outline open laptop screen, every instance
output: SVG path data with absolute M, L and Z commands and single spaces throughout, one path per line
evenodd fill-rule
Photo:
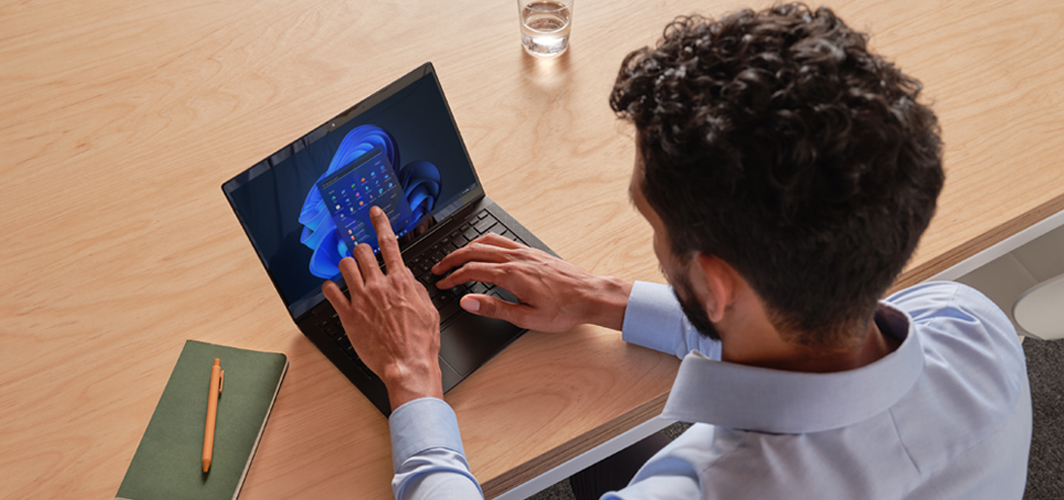
M 426 64 L 223 184 L 223 189 L 290 312 L 296 318 L 322 301 L 321 284 L 326 279 L 339 279 L 338 263 L 358 243 L 367 242 L 377 251 L 376 235 L 368 218 L 368 209 L 375 204 L 386 211 L 403 246 L 412 242 L 438 220 L 442 220 L 483 193 L 431 65 Z

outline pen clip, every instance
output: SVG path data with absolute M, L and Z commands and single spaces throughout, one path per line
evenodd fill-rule
M 220 371 L 219 386 L 218 391 L 219 395 L 221 394 L 224 384 L 224 376 L 225 372 L 226 371 L 222 370 Z

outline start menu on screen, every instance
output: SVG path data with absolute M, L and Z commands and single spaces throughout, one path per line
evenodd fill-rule
M 318 188 L 333 218 L 341 239 L 347 246 L 349 251 L 362 242 L 369 244 L 375 253 L 379 251 L 376 234 L 369 216 L 369 208 L 376 205 L 385 212 L 398 236 L 403 236 L 402 229 L 408 226 L 412 217 L 412 210 L 404 195 L 403 190 L 387 157 L 378 149 L 373 149 L 341 168 L 333 175 L 319 182 Z

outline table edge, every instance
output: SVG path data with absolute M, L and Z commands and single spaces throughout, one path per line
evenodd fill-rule
M 482 483 L 481 486 L 486 498 L 494 498 L 574 458 L 647 421 L 660 415 L 670 392 L 665 391 L 654 398 L 624 413 L 618 417 L 573 438 L 549 451 L 513 468 L 502 474 Z

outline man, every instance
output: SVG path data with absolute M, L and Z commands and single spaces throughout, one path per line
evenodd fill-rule
M 451 254 L 435 267 L 441 289 L 468 281 L 488 281 L 510 290 L 521 302 L 515 305 L 482 295 L 466 295 L 460 302 L 466 310 L 542 331 L 564 331 L 582 322 L 621 330 L 623 340 L 684 357 L 663 416 L 696 424 L 654 455 L 623 488 L 603 498 L 896 498 L 1019 499 L 1024 490 L 1031 426 L 1030 401 L 1022 350 L 1008 318 L 974 290 L 953 283 L 923 284 L 879 301 L 911 255 L 932 216 L 943 179 L 937 121 L 931 110 L 917 102 L 921 85 L 866 49 L 866 36 L 851 30 L 829 10 L 784 4 L 759 12 L 744 11 L 716 20 L 682 16 L 669 25 L 656 48 L 636 50 L 624 60 L 609 104 L 636 127 L 636 156 L 630 188 L 632 202 L 654 229 L 653 247 L 671 287 L 594 276 L 544 253 L 490 234 Z M 438 364 L 438 318 L 425 293 L 402 263 L 394 235 L 380 210 L 373 212 L 388 273 L 382 274 L 366 244 L 340 264 L 350 290 L 349 301 L 332 281 L 323 285 L 363 361 L 386 382 L 394 411 L 390 417 L 397 498 L 475 498 L 482 494 L 465 461 L 453 411 L 443 402 Z

